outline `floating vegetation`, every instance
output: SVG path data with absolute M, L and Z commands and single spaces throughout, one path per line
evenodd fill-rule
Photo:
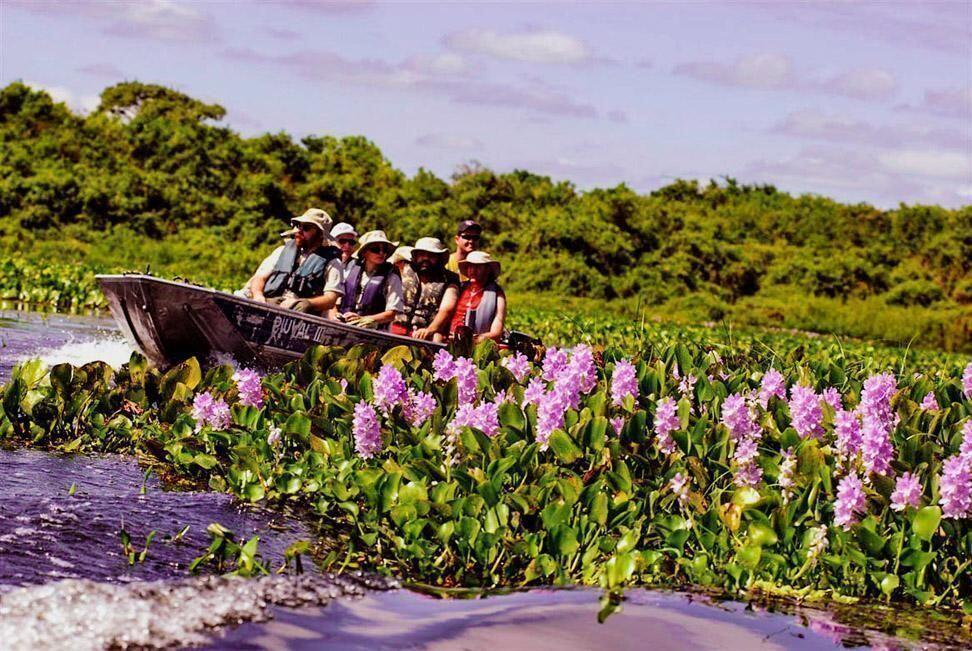
M 117 371 L 101 363 L 45 369 L 33 362 L 17 368 L 3 391 L 0 438 L 26 445 L 87 452 L 126 452 L 150 456 L 160 471 L 253 502 L 302 507 L 327 533 L 321 564 L 325 569 L 366 568 L 444 588 L 580 583 L 614 590 L 633 585 L 669 585 L 834 600 L 876 599 L 972 609 L 972 525 L 972 369 L 930 355 L 914 370 L 897 357 L 861 363 L 836 345 L 810 346 L 781 355 L 767 347 L 745 344 L 712 346 L 700 340 L 600 350 L 584 345 L 551 350 L 536 364 L 485 343 L 466 359 L 441 350 L 433 359 L 399 347 L 382 355 L 368 347 L 310 349 L 303 358 L 261 378 L 226 365 L 204 371 L 194 359 L 161 373 L 137 355 Z M 259 560 L 245 542 L 225 548 L 251 573 L 260 574 Z

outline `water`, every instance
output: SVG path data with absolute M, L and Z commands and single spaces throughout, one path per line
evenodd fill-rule
M 0 310 L 0 382 L 8 380 L 12 367 L 20 362 L 33 357 L 40 357 L 49 365 L 66 362 L 79 365 L 98 359 L 116 367 L 129 360 L 132 350 L 109 316 L 94 316 L 47 314 L 32 312 Z
M 944 632 L 925 629 L 929 619 L 923 612 L 874 607 L 827 611 L 791 607 L 774 612 L 736 602 L 720 602 L 690 594 L 642 590 L 629 590 L 621 611 L 598 624 L 601 594 L 595 590 L 533 590 L 477 599 L 439 599 L 396 588 L 394 580 L 320 575 L 274 576 L 248 580 L 214 576 L 188 577 L 187 566 L 208 545 L 207 525 L 218 521 L 241 537 L 260 536 L 260 551 L 274 569 L 282 563 L 283 552 L 293 541 L 312 536 L 300 522 L 268 511 L 241 507 L 225 494 L 168 491 L 155 477 L 146 477 L 134 460 L 113 455 L 95 458 L 0 450 L 0 647 L 7 649 L 80 649 L 202 646 L 217 649 L 529 649 L 533 651 L 601 648 L 620 649 L 783 649 L 972 647 L 972 640 L 957 619 Z M 78 364 L 100 359 L 116 367 L 128 360 L 131 350 L 107 318 L 0 312 L 0 383 L 16 362 L 32 357 Z M 157 532 L 144 561 L 131 565 L 122 551 L 120 533 L 123 526 L 140 552 L 150 531 Z M 921 634 L 921 645 L 908 639 Z

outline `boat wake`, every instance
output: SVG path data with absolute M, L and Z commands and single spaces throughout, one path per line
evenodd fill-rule
M 133 349 L 121 335 L 108 335 L 106 338 L 82 341 L 72 341 L 42 352 L 24 356 L 21 361 L 34 358 L 39 358 L 48 366 L 63 363 L 68 363 L 77 366 L 96 361 L 102 361 L 114 368 L 118 368 L 129 360 Z

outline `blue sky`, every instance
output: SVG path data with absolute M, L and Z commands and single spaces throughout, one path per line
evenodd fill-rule
M 572 181 L 583 189 L 622 183 L 647 192 L 677 177 L 706 179 L 729 175 L 743 182 L 769 182 L 792 192 L 814 192 L 845 201 L 867 201 L 883 207 L 920 202 L 956 206 L 972 204 L 972 2 L 798 2 L 492 3 L 318 2 L 302 0 L 215 2 L 168 0 L 67 2 L 0 0 L 0 84 L 20 79 L 47 90 L 79 111 L 91 110 L 104 86 L 130 79 L 165 84 L 228 108 L 227 123 L 245 134 L 284 130 L 293 134 L 363 134 L 377 143 L 393 164 L 411 174 L 421 166 L 446 177 L 459 165 L 475 160 L 500 172 L 520 168 Z

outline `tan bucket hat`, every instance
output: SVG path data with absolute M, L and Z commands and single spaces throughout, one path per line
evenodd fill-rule
M 402 261 L 411 262 L 413 247 L 409 246 L 399 246 L 388 259 L 388 262 L 395 264 Z
M 366 233 L 359 238 L 359 245 L 353 254 L 353 258 L 358 258 L 361 251 L 369 245 L 377 244 L 381 244 L 387 247 L 389 258 L 400 242 L 393 242 L 388 239 L 384 231 L 380 230 L 374 230 Z
M 439 238 L 431 237 L 424 237 L 417 240 L 412 250 L 423 251 L 435 254 L 447 253 L 449 250 L 442 242 Z
M 493 273 L 493 278 L 499 277 L 501 270 L 501 266 L 499 262 L 492 259 L 490 255 L 483 251 L 474 251 L 468 254 L 466 258 L 458 263 L 459 268 L 462 274 L 468 277 L 467 269 L 469 265 L 489 265 Z
M 301 215 L 291 219 L 291 225 L 295 227 L 287 231 L 281 233 L 282 237 L 292 236 L 296 234 L 298 230 L 296 226 L 301 223 L 309 223 L 319 228 L 323 234 L 326 241 L 330 238 L 330 233 L 333 221 L 329 214 L 322 209 L 314 208 L 310 208 Z

